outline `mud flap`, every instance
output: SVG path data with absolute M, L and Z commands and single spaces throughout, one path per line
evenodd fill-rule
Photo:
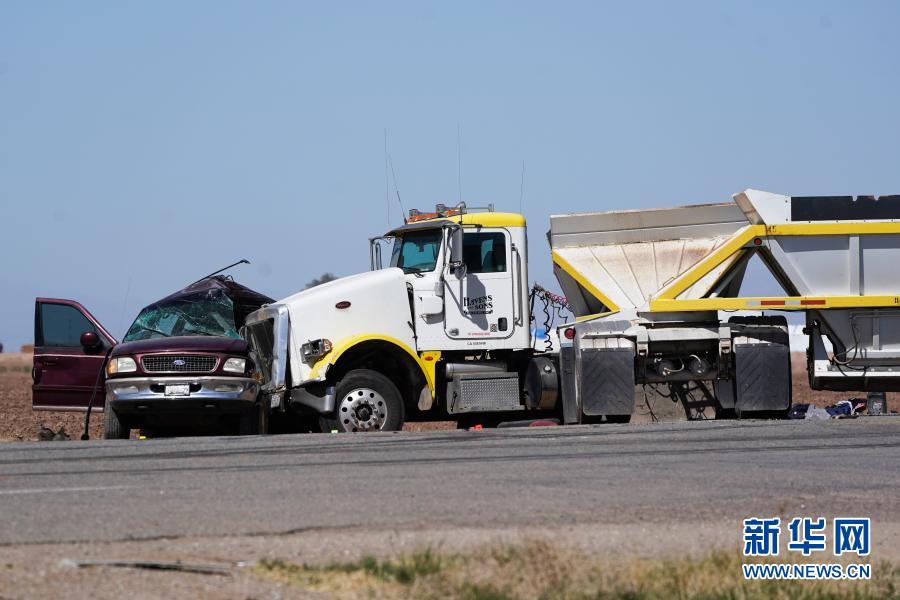
M 782 344 L 739 344 L 734 346 L 736 385 L 735 411 L 738 416 L 747 412 L 787 411 L 791 404 L 791 369 L 789 348 Z
M 560 351 L 560 388 L 563 413 L 563 422 L 566 424 L 573 424 L 578 422 L 578 410 L 576 388 L 575 353 L 573 346 L 563 346 Z
M 634 351 L 630 348 L 586 348 L 581 351 L 580 380 L 580 395 L 583 414 L 591 416 L 610 415 L 631 415 L 633 411 L 635 387 Z

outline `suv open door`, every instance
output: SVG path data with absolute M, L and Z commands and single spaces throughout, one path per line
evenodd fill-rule
M 63 299 L 37 298 L 35 305 L 35 343 L 32 376 L 33 382 L 33 410 L 86 410 L 97 382 L 97 391 L 93 404 L 93 410 L 103 410 L 105 396 L 104 391 L 104 378 L 97 378 L 107 351 L 118 342 L 79 302 Z

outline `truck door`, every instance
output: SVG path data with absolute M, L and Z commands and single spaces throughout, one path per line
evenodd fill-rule
M 86 410 L 107 350 L 117 342 L 84 307 L 75 301 L 58 299 L 37 298 L 35 305 L 35 343 L 32 375 L 33 381 L 33 410 Z M 93 406 L 102 410 L 104 403 L 104 381 L 101 376 Z M 83 333 L 94 333 L 97 343 L 89 347 L 82 346 Z
M 472 231 L 466 230 L 463 234 L 463 258 L 465 265 L 464 275 L 450 274 L 445 279 L 445 331 L 449 338 L 456 339 L 503 339 L 511 336 L 514 328 L 514 291 L 510 236 L 505 229 L 494 229 L 480 228 Z

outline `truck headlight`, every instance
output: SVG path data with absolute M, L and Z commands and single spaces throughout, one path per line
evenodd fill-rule
M 235 373 L 244 373 L 246 368 L 246 359 L 240 358 L 228 358 L 225 362 L 223 366 L 223 371 Z
M 130 357 L 115 357 L 117 358 L 110 359 L 107 365 L 107 374 L 112 375 L 119 373 L 126 373 L 135 372 L 137 369 L 136 363 L 134 359 Z
M 301 346 L 301 353 L 304 361 L 311 361 L 323 356 L 332 350 L 332 344 L 329 339 L 324 339 L 312 340 L 306 343 Z

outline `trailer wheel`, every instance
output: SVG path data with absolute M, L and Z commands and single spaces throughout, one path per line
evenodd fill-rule
M 115 411 L 112 407 L 108 399 L 105 401 L 104 412 L 105 421 L 104 430 L 104 439 L 130 439 L 130 429 L 128 426 Z
M 401 394 L 392 381 L 380 373 L 366 369 L 357 369 L 349 372 L 343 376 L 336 386 L 335 395 L 335 410 L 333 415 L 320 417 L 320 425 L 323 432 L 337 431 L 342 432 L 397 431 L 402 428 L 404 420 L 404 406 Z
M 614 423 L 625 424 L 630 423 L 632 415 L 629 414 L 625 415 L 620 414 L 618 415 L 606 415 L 606 423 Z
M 625 424 L 630 423 L 631 415 L 587 415 L 581 412 L 580 419 L 580 424 L 611 424 L 616 423 Z
M 603 421 L 603 415 L 587 415 L 580 411 L 578 424 L 601 424 Z

